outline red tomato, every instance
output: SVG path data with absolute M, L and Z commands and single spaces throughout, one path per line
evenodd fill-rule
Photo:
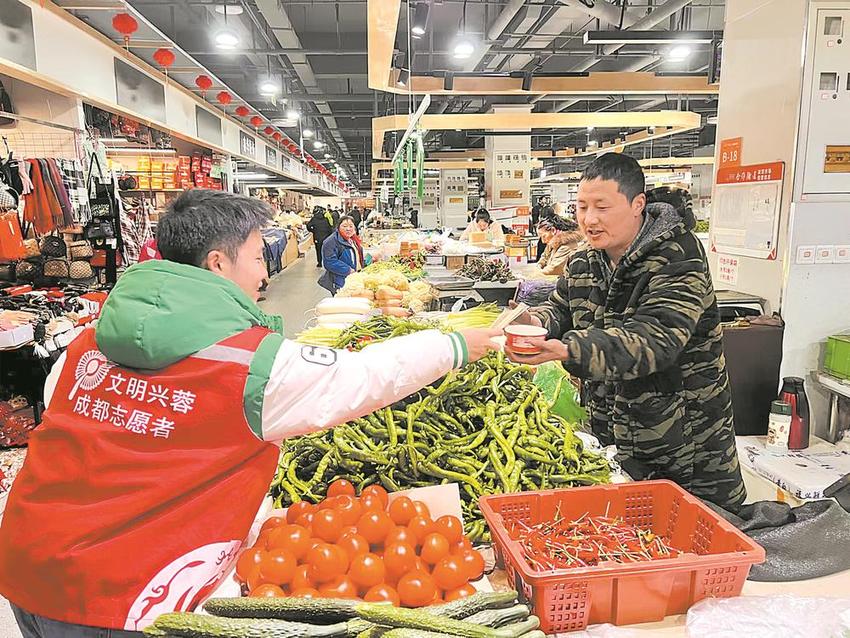
M 337 542 L 337 546 L 343 549 L 348 556 L 350 561 L 360 555 L 369 553 L 370 547 L 368 542 L 364 537 L 357 533 L 346 532 Z
M 337 500 L 336 497 L 328 497 L 319 503 L 317 507 L 317 511 L 329 509 L 333 509 L 336 505 Z
M 452 555 L 462 554 L 465 551 L 474 547 L 471 542 L 468 538 L 464 536 L 460 541 L 452 546 L 451 551 Z
M 306 557 L 306 563 L 310 565 L 310 576 L 313 581 L 319 583 L 327 583 L 338 577 L 343 575 L 347 572 L 349 561 L 347 554 L 340 548 L 334 545 L 322 543 L 309 551 Z
M 354 525 L 347 526 L 343 528 L 341 536 L 343 536 L 347 534 L 357 534 L 357 532 L 356 521 Z
M 301 516 L 314 510 L 315 506 L 306 501 L 301 501 L 296 503 L 295 503 L 289 507 L 286 514 L 287 523 L 295 523 Z
M 263 549 L 264 550 L 268 549 L 268 543 L 270 535 L 273 529 L 268 529 L 260 533 L 254 545 L 255 548 Z
M 355 585 L 364 590 L 368 589 L 383 582 L 385 577 L 385 568 L 383 560 L 375 554 L 369 553 L 357 555 L 352 561 L 348 572 L 348 576 Z
M 265 583 L 261 575 L 261 565 L 259 562 L 249 570 L 246 580 L 246 585 L 249 591 L 253 591 L 261 585 Z
M 324 543 L 325 542 L 320 539 L 314 537 L 310 539 L 310 544 L 308 550 L 308 552 L 318 546 L 324 544 Z
M 397 589 L 401 604 L 407 607 L 421 607 L 430 604 L 434 599 L 437 594 L 437 588 L 432 577 L 425 572 L 415 571 L 402 576 L 398 583 Z
M 374 494 L 368 494 L 361 497 L 360 501 L 363 512 L 370 511 L 385 511 L 385 506 L 382 500 Z
M 260 575 L 263 581 L 266 582 L 280 585 L 289 583 L 293 577 L 298 563 L 296 558 L 290 551 L 283 549 L 274 549 L 267 552 L 260 562 Z
M 330 484 L 327 491 L 327 496 L 330 497 L 338 496 L 342 495 L 355 496 L 356 492 L 354 485 L 349 481 L 345 479 L 340 479 Z
M 378 602 L 389 601 L 396 607 L 400 606 L 400 599 L 398 594 L 395 589 L 386 584 L 378 584 L 370 589 L 364 596 L 364 601 L 369 602 Z
M 420 501 L 412 501 L 417 515 L 426 517 L 430 519 L 431 515 L 430 511 L 427 505 Z
M 348 599 L 356 599 L 358 592 L 357 588 L 349 578 L 344 576 L 340 576 L 322 586 L 318 589 L 322 596 L 327 598 Z
M 237 561 L 236 568 L 236 573 L 237 577 L 240 582 L 246 582 L 249 574 L 252 568 L 260 563 L 265 551 L 257 547 L 253 547 L 245 550 L 241 553 Z
M 264 597 L 279 598 L 286 597 L 285 592 L 279 586 L 271 584 L 263 584 L 252 590 L 249 594 L 250 597 Z
M 335 509 L 337 511 L 344 526 L 355 526 L 362 512 L 362 507 L 359 500 L 352 496 L 345 495 L 337 497 Z
M 435 531 L 443 535 L 450 544 L 456 544 L 464 537 L 463 532 L 463 526 L 461 522 L 457 517 L 451 516 L 442 516 L 435 521 Z
M 387 546 L 384 555 L 384 562 L 387 573 L 394 578 L 399 578 L 412 570 L 417 559 L 416 553 L 414 548 L 411 544 L 405 543 L 397 543 Z
M 309 599 L 321 597 L 321 593 L 317 590 L 311 587 L 303 587 L 305 588 L 293 589 L 291 596 L 295 598 L 309 598 Z
M 460 559 L 454 556 L 450 556 L 440 560 L 435 566 L 432 574 L 435 582 L 438 587 L 443 590 L 452 590 L 458 588 L 467 583 L 466 569 Z
M 399 496 L 392 501 L 389 506 L 388 511 L 394 523 L 401 526 L 406 526 L 416 514 L 416 511 L 412 500 L 405 496 Z
M 412 571 L 420 571 L 431 574 L 429 567 L 421 558 L 417 557 L 414 562 L 412 569 Z
M 469 583 L 458 588 L 445 592 L 445 598 L 446 602 L 450 602 L 456 600 L 469 597 L 476 593 L 476 589 Z
M 422 543 L 425 537 L 433 531 L 433 523 L 430 518 L 424 517 L 426 516 L 417 515 L 409 522 L 408 529 L 415 540 L 416 546 L 421 546 Z
M 313 583 L 310 577 L 310 564 L 304 564 L 298 566 L 290 583 L 290 585 L 293 591 L 297 590 L 313 588 Z
M 307 513 L 300 516 L 294 523 L 297 524 L 309 530 L 313 529 L 312 528 L 312 523 L 314 519 L 314 514 L 312 511 Z
M 364 489 L 361 493 L 361 498 L 369 495 L 373 495 L 379 498 L 383 504 L 383 507 L 386 508 L 388 504 L 389 500 L 388 494 L 386 489 L 379 485 L 370 485 Z
M 465 551 L 458 556 L 465 572 L 468 581 L 474 581 L 479 579 L 483 576 L 485 567 L 485 562 L 480 552 L 470 549 Z
M 435 533 L 431 533 L 424 537 L 420 552 L 420 556 L 425 563 L 433 566 L 443 558 L 449 555 L 449 544 L 445 537 L 441 534 Z
M 416 545 L 416 539 L 406 527 L 396 527 L 391 529 L 384 542 L 384 546 L 387 547 L 393 544 L 400 543 L 408 543 L 412 545 Z
M 285 517 L 274 516 L 267 519 L 263 524 L 260 530 L 261 535 L 265 531 L 281 526 L 287 522 Z
M 340 538 L 343 527 L 340 513 L 332 509 L 325 509 L 317 512 L 313 518 L 312 529 L 314 535 L 319 538 L 329 543 L 335 543 Z
M 382 511 L 374 511 L 370 510 L 365 512 L 359 520 L 357 525 L 358 531 L 370 544 L 377 545 L 383 542 L 392 526 L 392 522 L 388 515 Z
M 309 531 L 299 525 L 294 524 L 292 525 L 283 525 L 273 529 L 269 537 L 268 545 L 270 549 L 285 549 L 291 552 L 297 559 L 301 559 L 305 555 L 312 545 L 312 539 Z

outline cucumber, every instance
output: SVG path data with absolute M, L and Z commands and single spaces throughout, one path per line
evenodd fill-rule
M 463 638 L 518 638 L 523 634 L 507 628 L 496 629 L 431 614 L 425 609 L 417 610 L 397 608 L 383 605 L 362 604 L 357 607 L 358 615 L 363 619 L 374 623 L 378 625 L 398 628 L 423 630 L 429 632 L 446 634 Z
M 259 619 L 227 618 L 182 612 L 164 614 L 158 617 L 154 624 L 156 629 L 181 638 L 343 638 L 347 636 L 347 628 L 344 623 L 324 626 L 306 624 L 274 619 Z
M 463 619 L 467 622 L 492 627 L 500 627 L 507 624 L 523 621 L 529 617 L 530 613 L 529 608 L 523 604 L 518 604 L 512 607 L 500 609 L 485 610 Z
M 503 591 L 499 592 L 478 592 L 467 598 L 424 608 L 425 611 L 431 614 L 457 619 L 464 618 L 485 610 L 509 607 L 515 604 L 517 600 L 517 593 L 513 591 Z
M 308 599 L 302 598 L 258 598 L 242 597 L 240 598 L 213 598 L 204 603 L 204 610 L 213 615 L 234 618 L 269 618 L 323 624 L 327 624 L 356 618 L 357 601 L 325 598 Z

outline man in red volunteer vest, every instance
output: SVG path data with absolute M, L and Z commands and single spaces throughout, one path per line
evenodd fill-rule
M 179 197 L 159 225 L 158 246 L 163 258 L 130 267 L 109 296 L 96 327 L 83 331 L 53 368 L 45 389 L 45 422 L 33 433 L 26 463 L 12 488 L 0 528 L 0 593 L 9 599 L 24 638 L 135 637 L 162 612 L 192 609 L 213 590 L 236 557 L 276 470 L 279 441 L 346 422 L 407 396 L 490 350 L 493 330 L 471 330 L 449 335 L 428 331 L 379 343 L 358 353 L 306 346 L 284 339 L 281 318 L 265 315 L 255 304 L 266 273 L 261 232 L 272 213 L 261 201 L 216 191 L 190 190 Z

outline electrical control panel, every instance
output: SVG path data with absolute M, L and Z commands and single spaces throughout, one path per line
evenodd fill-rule
M 828 196 L 832 199 L 850 199 L 850 9 L 846 2 L 824 2 L 811 4 L 802 101 L 799 157 L 801 172 L 800 194 L 803 200 L 816 196 Z

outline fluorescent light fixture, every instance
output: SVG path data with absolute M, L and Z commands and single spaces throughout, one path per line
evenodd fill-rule
M 418 3 L 414 12 L 411 29 L 411 34 L 415 37 L 420 37 L 425 34 L 427 27 L 430 9 L 430 2 L 422 0 Z
M 240 41 L 238 35 L 232 29 L 222 29 L 216 33 L 214 37 L 215 45 L 217 48 L 227 50 L 233 50 L 239 45 Z
M 692 50 L 690 46 L 683 44 L 677 44 L 669 49 L 667 52 L 668 59 L 679 61 L 684 60 L 689 57 L 692 52 Z
M 587 126 L 587 129 L 588 133 L 594 131 L 595 126 Z
M 314 136 L 314 132 L 312 129 L 308 128 L 304 128 L 302 132 L 302 136 L 305 138 L 310 138 Z
M 324 147 L 324 143 L 316 139 L 313 143 L 313 149 L 318 150 L 322 149 Z
M 547 170 L 544 168 L 540 170 L 540 178 L 545 178 L 547 175 Z
M 595 140 L 590 140 L 588 143 L 589 146 L 593 147 L 598 146 L 598 142 Z
M 278 84 L 271 80 L 263 80 L 259 86 L 259 90 L 262 95 L 266 95 L 273 96 L 277 94 L 280 90 Z
M 467 158 L 467 160 L 468 162 L 472 162 L 473 160 L 473 158 L 471 157 L 469 158 Z
M 669 44 L 673 43 L 690 44 L 709 44 L 721 35 L 710 31 L 673 31 L 651 30 L 641 31 L 611 30 L 609 31 L 589 31 L 584 34 L 584 43 L 592 45 L 617 44 Z
M 107 153 L 137 155 L 176 155 L 177 151 L 173 149 L 149 149 L 138 147 L 107 147 Z
M 456 43 L 454 49 L 454 59 L 468 59 L 474 52 L 475 48 L 471 41 L 464 38 Z
M 324 156 L 325 160 L 326 159 L 332 158 L 332 155 L 329 153 L 325 153 Z
M 274 177 L 274 176 L 265 173 L 251 172 L 238 172 L 235 176 L 237 180 L 243 181 L 262 180 L 267 180 Z
M 286 119 L 288 120 L 292 120 L 297 121 L 300 117 L 300 115 L 298 111 L 294 109 L 289 109 L 286 113 Z
M 243 12 L 243 7 L 239 5 L 231 4 L 232 5 L 223 4 L 221 5 L 215 5 L 215 12 L 220 14 L 229 16 L 236 15 L 241 15 Z

